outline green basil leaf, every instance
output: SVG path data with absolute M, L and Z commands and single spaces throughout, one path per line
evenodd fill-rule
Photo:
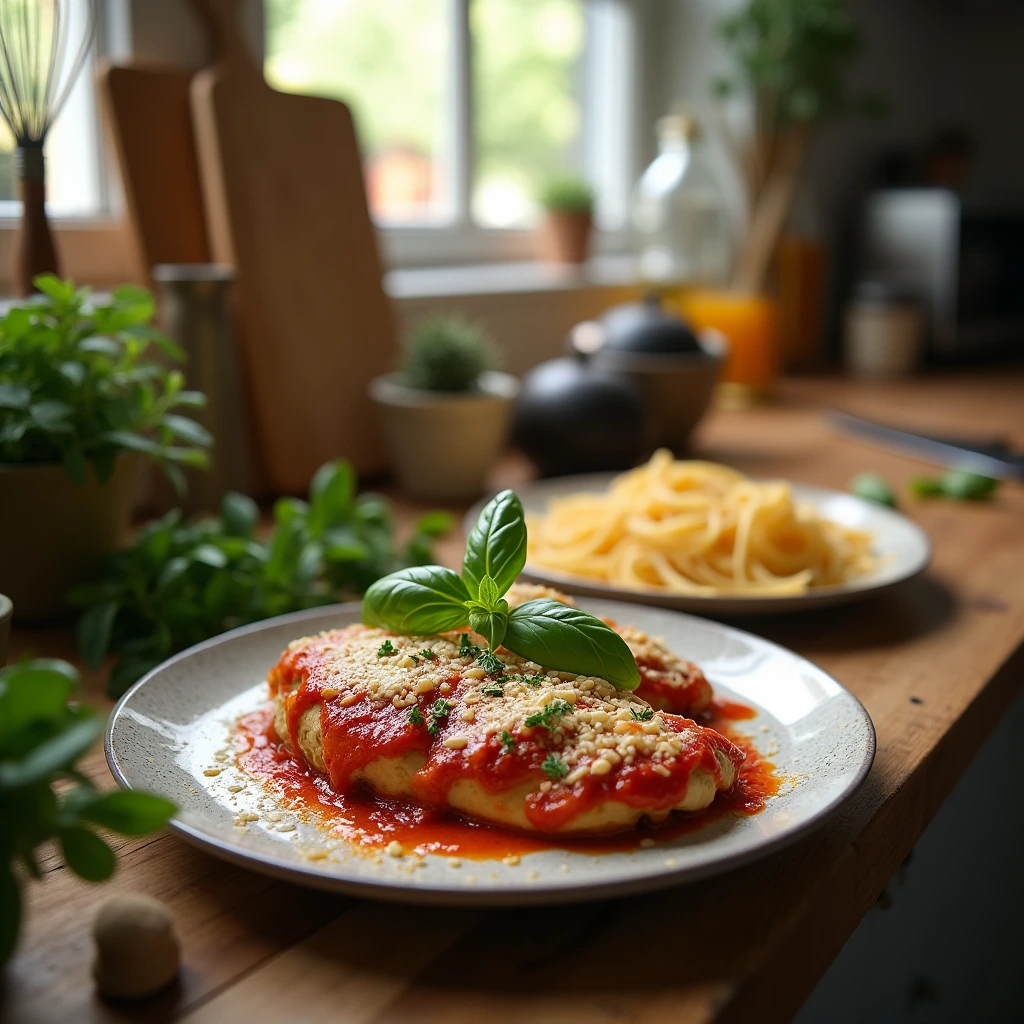
M 92 606 L 80 618 L 77 630 L 78 645 L 84 661 L 90 668 L 95 669 L 100 666 L 109 646 L 115 619 L 120 608 L 120 602 L 113 600 Z
M 82 720 L 36 748 L 19 762 L 0 762 L 0 786 L 13 788 L 39 781 L 55 771 L 68 767 L 89 748 L 103 730 L 103 719 L 98 716 L 91 716 Z
M 446 533 L 453 527 L 454 517 L 451 513 L 441 510 L 435 510 L 424 514 L 416 521 L 415 532 L 429 537 L 437 537 Z
M 351 465 L 346 461 L 327 462 L 319 468 L 314 475 L 310 485 L 310 504 L 309 527 L 315 532 L 319 532 L 347 517 L 350 510 L 355 489 L 355 476 Z
M 400 570 L 382 578 L 370 586 L 364 597 L 362 609 L 362 620 L 365 624 L 389 629 L 399 633 L 428 634 L 454 629 L 467 623 L 469 615 L 466 603 L 469 598 L 465 585 L 455 572 L 440 566 L 419 566 Z
M 462 572 L 470 597 L 479 597 L 480 583 L 485 576 L 490 576 L 496 584 L 500 595 L 505 594 L 525 565 L 527 533 L 523 508 L 518 496 L 510 490 L 505 490 L 492 499 L 481 512 L 467 539 Z
M 478 595 L 478 599 L 482 605 L 489 609 L 494 608 L 501 596 L 496 583 L 490 576 L 485 575 L 480 582 Z
M 0 382 L 0 408 L 13 409 L 24 409 L 28 407 L 31 401 L 32 394 L 28 387 L 8 382 Z
M 145 792 L 113 790 L 99 795 L 79 809 L 80 816 L 122 835 L 129 836 L 141 836 L 158 830 L 164 826 L 176 810 L 175 805 L 166 799 Z
M 213 436 L 207 428 L 194 420 L 180 415 L 169 413 L 160 418 L 161 425 L 166 428 L 175 436 L 189 443 L 206 447 L 213 443 Z
M 0 862 L 0 971 L 11 956 L 17 941 L 21 917 L 21 898 L 19 885 L 7 861 Z
M 939 480 L 939 484 L 942 494 L 951 499 L 972 501 L 979 500 L 987 500 L 998 487 L 999 481 L 970 471 L 953 469 L 946 472 Z
M 491 651 L 496 650 L 498 646 L 502 644 L 506 634 L 509 616 L 507 601 L 501 601 L 500 605 L 505 606 L 492 610 L 485 610 L 481 608 L 474 608 L 470 611 L 469 624 L 471 629 L 485 638 Z
M 245 495 L 235 492 L 227 492 L 223 497 L 221 503 L 221 516 L 225 531 L 230 536 L 250 538 L 259 518 L 259 508 L 253 499 Z
M 506 648 L 547 668 L 603 678 L 620 689 L 633 690 L 639 685 L 640 679 L 635 659 L 622 637 L 602 621 L 586 612 L 549 599 L 539 599 L 526 602 L 511 611 L 503 643 Z
M 104 881 L 112 875 L 116 867 L 116 856 L 110 848 L 99 836 L 85 828 L 78 827 L 60 829 L 59 836 L 64 860 L 73 872 L 88 881 Z

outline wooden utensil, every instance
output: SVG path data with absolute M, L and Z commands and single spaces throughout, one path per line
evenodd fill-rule
M 304 491 L 314 470 L 327 459 L 347 457 L 362 474 L 383 470 L 386 459 L 367 391 L 368 380 L 392 366 L 395 352 L 394 320 L 382 283 L 382 271 L 365 195 L 361 162 L 349 107 L 335 100 L 284 94 L 268 86 L 239 36 L 239 0 L 195 0 L 219 44 L 216 64 L 194 76 L 191 91 L 192 111 L 212 256 L 237 268 L 240 319 L 258 429 L 273 485 L 282 492 Z
M 193 73 L 159 67 L 103 65 L 97 75 L 101 102 L 115 145 L 134 240 L 143 272 L 149 277 L 154 264 L 207 263 L 210 257 L 194 143 L 189 89 Z

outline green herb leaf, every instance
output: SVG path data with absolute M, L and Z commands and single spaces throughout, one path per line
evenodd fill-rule
M 379 647 L 377 653 L 377 657 L 380 658 L 387 656 L 391 656 L 397 652 L 390 639 L 386 639 Z
M 362 621 L 366 624 L 409 634 L 430 634 L 453 629 L 465 624 L 469 617 L 467 604 L 469 597 L 464 584 L 457 574 L 440 566 L 422 566 L 400 570 L 373 583 L 365 593 L 362 609 Z
M 484 695 L 495 697 L 504 697 L 504 691 L 502 686 L 497 683 L 492 681 L 484 684 L 480 687 L 481 691 Z
M 120 608 L 120 601 L 110 600 L 89 608 L 80 618 L 77 629 L 79 649 L 88 667 L 95 669 L 100 666 L 109 646 L 115 619 Z
M 451 513 L 440 510 L 424 513 L 417 521 L 414 528 L 416 533 L 432 538 L 444 535 L 451 529 L 454 523 L 454 518 Z
M 490 576 L 497 588 L 499 596 L 504 595 L 522 570 L 526 560 L 526 528 L 524 511 L 519 499 L 510 489 L 500 493 L 485 506 L 467 538 L 462 573 L 469 596 L 482 601 L 480 589 L 484 577 Z
M 939 485 L 943 494 L 950 499 L 971 501 L 986 500 L 993 494 L 999 485 L 999 481 L 979 474 L 963 470 L 954 469 L 945 473 L 939 481 Z
M 439 698 L 431 706 L 429 710 L 430 719 L 427 732 L 432 736 L 436 736 L 440 732 L 440 722 L 449 715 L 452 708 L 451 703 L 443 698 Z
M 860 473 L 850 481 L 849 489 L 852 493 L 865 500 L 888 507 L 896 508 L 896 498 L 892 489 L 886 480 L 878 474 L 872 473 Z
M 572 713 L 574 708 L 566 700 L 556 699 L 538 712 L 526 718 L 525 724 L 530 727 L 542 726 L 547 729 L 552 728 L 551 723 L 556 719 Z
M 423 649 L 418 652 L 420 657 L 428 660 L 432 660 L 436 658 L 436 653 L 431 649 Z
M 90 716 L 81 720 L 34 749 L 21 762 L 0 762 L 0 787 L 14 788 L 41 781 L 51 774 L 68 767 L 89 748 L 103 730 L 103 720 L 96 716 Z
M 639 721 L 643 722 L 650 721 L 653 717 L 655 712 L 652 708 L 636 709 L 631 707 L 630 710 L 631 718 L 635 721 Z
M 425 720 L 418 706 L 414 706 L 408 711 L 407 718 L 408 722 L 413 725 L 422 725 Z
M 100 837 L 86 828 L 78 827 L 71 827 L 59 830 L 59 838 L 64 859 L 70 869 L 81 878 L 95 882 L 103 881 L 111 876 L 116 868 L 116 855 Z
M 492 611 L 486 611 L 477 607 L 471 608 L 469 615 L 469 621 L 471 629 L 482 636 L 487 640 L 489 647 L 493 650 L 500 646 L 504 638 L 508 620 L 508 603 L 502 600 L 499 608 Z
M 154 832 L 164 827 L 176 810 L 175 805 L 163 798 L 139 791 L 115 790 L 97 796 L 94 800 L 79 809 L 80 816 L 124 836 L 140 836 Z
M 489 610 L 493 609 L 499 600 L 500 596 L 497 585 L 491 577 L 486 575 L 480 580 L 478 600 L 481 604 Z
M 507 731 L 502 731 L 498 737 L 501 747 L 502 753 L 507 754 L 513 750 L 516 744 L 516 740 L 514 736 Z
M 915 497 L 922 498 L 942 495 L 943 491 L 940 481 L 936 478 L 920 476 L 911 479 L 908 485 L 910 491 Z
M 476 656 L 476 662 L 489 674 L 496 674 L 502 672 L 504 668 L 504 664 L 490 651 L 483 651 Z
M 549 753 L 540 766 L 544 771 L 552 780 L 557 781 L 566 776 L 569 772 L 568 767 L 558 758 L 553 754 Z
M 481 649 L 476 645 L 471 642 L 469 633 L 464 632 L 460 634 L 459 649 L 459 655 L 474 658 L 479 654 Z
M 250 497 L 234 492 L 228 492 L 223 497 L 221 503 L 221 518 L 225 534 L 230 536 L 248 538 L 252 536 L 259 519 L 259 509 L 256 503 Z
M 604 679 L 621 689 L 632 690 L 639 686 L 640 679 L 636 661 L 622 637 L 603 622 L 586 612 L 549 599 L 539 599 L 524 603 L 510 612 L 503 644 L 510 651 L 543 666 Z

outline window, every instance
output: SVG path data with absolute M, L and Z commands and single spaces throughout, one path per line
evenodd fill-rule
M 106 184 L 103 171 L 95 87 L 96 55 L 96 41 L 69 95 L 66 103 L 48 135 L 46 147 L 47 207 L 51 217 L 93 217 L 106 211 Z M 0 219 L 18 219 L 21 213 L 14 163 L 14 140 L 6 125 L 0 122 Z M 72 2 L 61 8 L 67 12 L 69 46 L 65 49 L 64 60 L 69 61 L 85 27 L 85 6 L 79 2 Z M 101 2 L 97 7 L 98 29 L 96 38 L 103 38 L 106 27 L 101 23 L 107 6 Z
M 595 186 L 599 199 L 598 222 L 613 242 L 625 226 L 628 190 L 634 175 L 632 139 L 632 0 L 265 0 L 266 79 L 279 89 L 343 98 L 352 108 L 363 153 L 368 196 L 374 218 L 385 231 L 390 256 L 404 263 L 532 256 L 533 249 L 526 231 L 540 219 L 536 197 L 545 179 L 556 173 L 579 172 Z

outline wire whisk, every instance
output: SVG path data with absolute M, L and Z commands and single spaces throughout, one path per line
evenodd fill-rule
M 22 232 L 17 259 L 16 278 L 23 295 L 31 291 L 32 278 L 37 274 L 57 270 L 57 261 L 45 211 L 45 167 L 43 153 L 49 131 L 66 103 L 88 57 L 96 30 L 96 0 L 0 0 L 0 116 L 10 129 L 16 143 L 15 164 L 23 206 Z

